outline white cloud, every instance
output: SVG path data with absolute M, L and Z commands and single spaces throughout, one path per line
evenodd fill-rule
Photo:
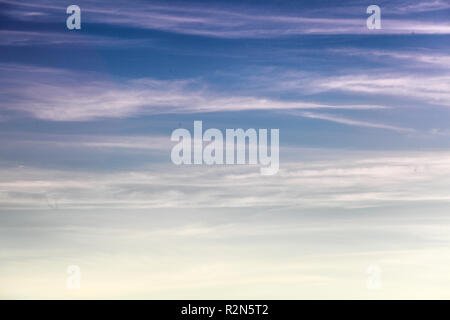
M 3 169 L 0 187 L 2 191 L 0 201 L 3 208 L 43 208 L 47 207 L 46 194 L 54 195 L 62 207 L 71 208 L 198 208 L 222 207 L 226 208 L 278 206 L 285 207 L 327 207 L 348 208 L 385 206 L 396 203 L 414 203 L 427 201 L 450 202 L 450 154 L 443 152 L 434 153 L 412 153 L 402 156 L 383 156 L 373 153 L 371 158 L 352 155 L 338 162 L 334 160 L 281 163 L 279 175 L 268 178 L 260 175 L 257 166 L 176 166 L 172 164 L 162 165 L 152 169 L 147 167 L 125 172 L 104 173 L 76 172 L 37 170 L 29 168 Z
M 444 106 L 450 106 L 450 75 L 425 75 L 419 76 L 395 74 L 374 74 L 372 75 L 348 75 L 337 77 L 332 77 L 318 81 L 312 86 L 313 90 L 322 91 L 336 90 L 364 94 L 372 94 L 396 96 L 406 98 L 414 98 L 427 103 Z
M 200 112 L 215 112 L 253 110 L 319 109 L 354 109 L 358 110 L 381 109 L 385 107 L 374 105 L 332 105 L 299 101 L 284 101 L 255 96 L 243 96 L 218 93 L 207 89 L 205 84 L 198 80 L 179 80 L 167 81 L 151 79 L 124 80 L 115 82 L 107 79 L 103 76 L 91 73 L 80 73 L 48 68 L 42 68 L 8 65 L 2 65 L 0 68 L 10 75 L 1 79 L 2 87 L 1 92 L 8 97 L 1 105 L 4 109 L 24 111 L 39 119 L 58 121 L 83 121 L 101 118 L 122 118 L 145 114 L 195 113 Z
M 413 60 L 433 64 L 439 68 L 433 72 L 429 72 L 429 65 L 422 65 L 422 71 L 416 70 L 402 69 L 398 71 L 391 71 L 390 66 L 395 66 L 395 61 L 390 61 L 385 68 L 370 69 L 363 74 L 359 70 L 348 69 L 341 75 L 335 76 L 324 74 L 289 71 L 272 70 L 254 78 L 260 83 L 259 91 L 265 88 L 272 92 L 300 92 L 304 94 L 337 93 L 351 94 L 354 100 L 362 97 L 371 98 L 375 96 L 381 97 L 395 97 L 416 106 L 424 103 L 446 107 L 450 106 L 450 77 L 447 66 L 443 66 L 448 58 L 447 56 L 418 55 Z M 411 55 L 398 54 L 386 51 L 386 55 L 410 59 Z M 350 50 L 350 54 L 360 54 Z M 341 49 L 337 52 L 344 53 Z M 369 57 L 374 55 L 367 53 Z
M 250 6 L 212 5 L 207 8 L 199 4 L 192 3 L 188 6 L 181 4 L 174 5 L 133 2 L 132 6 L 129 1 L 126 2 L 115 2 L 115 9 L 109 9 L 100 2 L 91 2 L 82 9 L 90 15 L 86 15 L 87 22 L 91 22 L 134 27 L 185 34 L 225 38 L 256 38 L 279 37 L 306 34 L 371 34 L 374 30 L 368 30 L 365 23 L 366 16 L 364 10 L 360 7 L 351 6 L 342 11 L 340 16 L 336 17 L 332 8 L 303 10 L 295 13 L 283 11 L 275 12 L 260 10 Z M 406 33 L 441 34 L 450 34 L 450 23 L 443 21 L 436 21 L 410 20 L 389 18 L 383 20 L 383 29 L 375 31 L 379 34 L 402 34 Z M 14 5 L 27 12 L 34 12 L 38 9 L 54 13 L 66 9 L 45 1 L 39 2 L 15 2 Z M 35 19 L 37 17 L 17 14 L 17 9 L 9 13 L 20 19 Z M 2 1 L 13 5 L 12 1 L 2 0 Z
M 368 59 L 372 59 L 376 58 L 378 62 L 383 62 L 389 65 L 394 65 L 400 61 L 407 63 L 412 69 L 420 66 L 429 68 L 430 66 L 434 66 L 445 69 L 450 68 L 450 55 L 439 53 L 434 53 L 429 50 L 422 50 L 418 49 L 413 52 L 409 51 L 381 50 L 375 49 L 345 48 L 347 49 L 330 49 L 329 51 L 334 54 L 336 53 L 351 56 L 359 56 Z M 394 60 L 386 58 L 393 58 Z
M 1 46 L 14 46 L 53 45 L 60 45 L 65 44 L 78 46 L 83 45 L 110 47 L 127 46 L 135 46 L 148 45 L 152 43 L 150 39 L 124 39 L 113 37 L 72 33 L 64 33 L 41 31 L 30 31 L 8 30 L 0 30 L 0 37 L 2 40 Z
M 433 0 L 421 1 L 423 0 L 415 1 L 409 1 L 409 0 L 402 3 L 397 2 L 389 4 L 389 11 L 391 12 L 407 14 L 419 12 L 438 11 L 443 10 L 450 9 L 450 3 L 444 0 Z
M 414 129 L 401 127 L 379 123 L 370 122 L 366 121 L 355 120 L 338 116 L 333 115 L 316 113 L 310 112 L 297 112 L 293 111 L 288 113 L 290 114 L 308 118 L 324 120 L 338 123 L 353 126 L 372 128 L 385 129 L 394 131 L 399 132 L 407 133 L 411 133 L 415 131 Z

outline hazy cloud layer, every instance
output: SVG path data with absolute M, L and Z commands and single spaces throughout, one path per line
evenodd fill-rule
M 4 208 L 45 208 L 47 204 L 47 196 L 52 196 L 60 207 L 75 208 L 150 208 L 231 207 L 275 206 L 286 207 L 337 207 L 352 208 L 386 206 L 396 203 L 429 201 L 446 202 L 450 201 L 450 193 L 445 191 L 450 189 L 450 159 L 448 153 L 441 152 L 388 157 L 374 154 L 369 158 L 352 157 L 338 161 L 283 163 L 278 174 L 268 178 L 260 175 L 258 166 L 192 166 L 158 165 L 158 169 L 143 168 L 138 171 L 104 173 L 78 172 L 75 176 L 68 171 L 50 171 L 27 168 L 8 169 L 2 171 L 3 180 L 0 184 L 2 193 L 0 202 Z M 136 148 L 131 143 L 128 148 Z M 108 147 L 118 147 L 113 144 Z

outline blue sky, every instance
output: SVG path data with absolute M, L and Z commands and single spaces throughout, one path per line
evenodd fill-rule
M 448 1 L 209 1 L 205 2 L 167 1 L 7 1 L 0 0 L 0 221 L 1 234 L 0 297 L 14 297 L 259 298 L 344 297 L 355 298 L 448 297 L 449 273 L 442 265 L 448 265 L 448 210 L 450 178 L 450 26 Z M 192 130 L 194 120 L 202 120 L 204 128 L 280 128 L 280 173 L 267 179 L 250 166 L 175 166 L 170 160 L 170 133 L 179 126 Z M 64 287 L 65 266 L 79 264 L 86 278 L 79 293 L 68 292 Z M 366 267 L 379 264 L 387 278 L 383 290 L 371 291 L 365 287 Z M 67 30 L 65 9 L 73 3 L 81 8 L 82 30 Z M 382 30 L 368 30 L 366 8 L 373 3 L 381 7 Z M 111 289 L 111 277 L 117 280 L 117 290 Z M 43 293 L 43 283 L 49 283 L 50 289 Z

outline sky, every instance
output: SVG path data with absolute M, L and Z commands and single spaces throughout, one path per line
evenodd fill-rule
M 0 0 L 0 298 L 19 299 L 339 299 L 450 298 L 450 2 L 442 0 L 203 1 L 139 1 L 135 0 L 19 1 Z M 278 128 L 280 133 L 280 169 L 276 175 L 262 176 L 254 165 L 175 165 L 171 160 L 171 133 L 179 127 L 192 131 L 195 120 L 203 121 L 203 128 Z M 81 30 L 68 30 L 66 8 L 74 3 L 81 8 Z M 367 6 L 375 4 L 381 8 L 381 29 L 367 29 Z M 81 273 L 80 289 L 67 288 L 68 266 L 78 266 Z

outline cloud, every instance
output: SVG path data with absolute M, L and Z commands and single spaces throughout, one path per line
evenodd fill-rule
M 297 112 L 293 111 L 288 113 L 294 115 L 295 115 L 307 118 L 324 120 L 342 124 L 353 126 L 363 127 L 370 128 L 374 128 L 390 130 L 398 132 L 409 133 L 415 132 L 414 129 L 395 126 L 385 124 L 369 122 L 365 121 L 354 120 L 346 118 L 333 115 L 326 114 L 322 114 L 310 112 Z
M 371 100 L 375 97 L 394 97 L 403 101 L 402 105 L 409 104 L 413 106 L 426 104 L 446 107 L 450 106 L 450 77 L 446 63 L 449 57 L 444 55 L 427 55 L 419 54 L 413 58 L 411 54 L 386 51 L 385 53 L 379 53 L 375 49 L 373 53 L 368 52 L 366 57 L 388 56 L 397 59 L 404 59 L 406 67 L 400 68 L 395 60 L 383 61 L 386 65 L 382 67 L 368 68 L 362 74 L 360 66 L 354 68 L 350 66 L 343 70 L 330 74 L 323 71 L 319 73 L 279 69 L 272 68 L 267 71 L 256 70 L 248 79 L 258 83 L 258 87 L 253 89 L 267 92 L 300 93 L 304 95 L 339 94 L 351 95 L 352 101 Z M 363 51 L 346 50 L 337 50 L 337 53 L 352 55 L 364 55 Z M 398 106 L 392 102 L 388 102 L 385 108 Z M 398 71 L 392 71 L 395 65 Z M 423 62 L 420 66 L 417 61 Z M 430 64 L 436 68 L 430 68 Z M 415 62 L 414 66 L 409 65 Z
M 93 73 L 81 73 L 58 69 L 7 65 L 2 65 L 0 68 L 12 76 L 1 79 L 2 88 L 0 92 L 7 97 L 0 106 L 4 109 L 26 112 L 36 118 L 55 121 L 86 121 L 101 118 L 123 118 L 146 114 L 192 113 L 207 112 L 217 112 L 255 110 L 318 109 L 354 109 L 358 110 L 381 109 L 386 107 L 374 105 L 332 105 L 299 101 L 284 101 L 255 96 L 242 96 L 230 94 L 221 94 L 207 89 L 207 85 L 198 79 L 167 80 L 145 79 L 136 79 L 117 81 L 107 80 L 104 76 Z
M 329 91 L 333 90 L 363 94 L 396 96 L 406 98 L 414 98 L 427 103 L 448 107 L 450 106 L 450 75 L 425 75 L 418 77 L 414 75 L 388 74 L 374 74 L 372 75 L 348 75 L 336 77 L 332 77 L 318 81 L 313 86 L 313 90 L 322 91 Z
M 362 56 L 366 59 L 380 59 L 384 66 L 366 67 L 365 62 L 346 65 L 330 72 L 326 70 L 315 72 L 277 67 L 252 69 L 248 71 L 243 71 L 241 75 L 242 89 L 248 84 L 250 90 L 280 95 L 291 95 L 303 97 L 308 99 L 329 100 L 330 95 L 336 100 L 350 101 L 354 106 L 359 102 L 370 107 L 370 102 L 375 101 L 373 110 L 382 101 L 383 108 L 404 108 L 430 106 L 450 107 L 450 75 L 448 71 L 448 65 L 449 57 L 444 54 L 427 54 L 419 51 L 416 55 L 410 52 L 402 52 L 387 50 L 330 49 L 329 54 L 341 54 L 347 56 L 351 59 L 355 55 Z M 400 65 L 399 61 L 405 62 Z M 327 54 L 323 59 L 327 59 Z
M 125 39 L 103 36 L 72 33 L 63 32 L 63 33 L 43 31 L 30 31 L 8 30 L 0 30 L 0 38 L 2 39 L 1 46 L 7 46 L 22 47 L 20 46 L 61 45 L 65 44 L 81 46 L 83 45 L 109 47 L 139 46 L 152 44 L 152 41 L 148 39 Z
M 20 146 L 24 148 L 28 148 L 32 146 L 58 148 L 58 147 L 67 148 L 91 148 L 98 150 L 102 148 L 127 149 L 165 151 L 171 151 L 168 144 L 169 138 L 166 136 L 155 135 L 147 136 L 130 136 L 110 135 L 106 136 L 98 135 L 69 135 L 59 134 L 55 135 L 47 134 L 34 134 L 28 137 L 16 136 L 4 136 L 0 141 L 3 146 L 9 145 Z
M 356 56 L 371 60 L 375 59 L 379 62 L 391 65 L 396 65 L 399 61 L 404 63 L 413 68 L 421 67 L 428 68 L 432 65 L 441 69 L 446 69 L 450 68 L 450 54 L 434 53 L 429 50 L 422 50 L 418 49 L 413 52 L 411 51 L 386 50 L 372 49 L 346 48 L 344 49 L 330 49 L 329 52 L 333 54 L 340 54 L 350 56 Z
M 319 298 L 342 297 L 354 298 L 371 297 L 375 294 L 365 288 L 367 266 L 374 264 L 379 265 L 383 273 L 383 287 L 388 293 L 379 292 L 380 298 L 392 297 L 431 298 L 425 287 L 437 298 L 448 297 L 448 289 L 441 281 L 449 279 L 447 245 L 449 240 L 448 207 L 450 200 L 450 152 L 353 152 L 333 149 L 322 159 L 284 162 L 278 176 L 261 177 L 255 168 L 243 166 L 215 167 L 177 167 L 173 165 L 132 168 L 118 172 L 66 171 L 27 167 L 1 167 L 0 206 L 2 211 L 0 229 L 1 297 L 63 298 L 182 298 L 188 296 L 227 298 L 235 296 L 237 290 L 242 298 L 281 298 L 315 297 Z M 82 274 L 81 290 L 75 292 L 64 289 L 67 265 L 80 265 Z M 293 158 L 300 159 L 303 154 L 316 155 L 315 151 L 298 149 Z M 48 203 L 48 194 L 56 201 Z
M 0 185 L 1 194 L 0 199 L 1 207 L 10 209 L 29 208 L 42 209 L 48 206 L 46 194 L 52 194 L 61 208 L 72 209 L 99 209 L 116 208 L 128 209 L 161 208 L 250 208 L 254 207 L 319 208 L 364 208 L 390 206 L 395 204 L 434 203 L 448 203 L 450 199 L 450 155 L 446 152 L 404 153 L 400 156 L 395 153 L 388 155 L 384 152 L 362 155 L 348 153 L 344 156 L 336 150 L 329 153 L 340 154 L 340 160 L 311 160 L 299 162 L 283 162 L 277 175 L 270 177 L 261 176 L 256 166 L 176 166 L 170 163 L 151 167 L 144 166 L 138 169 L 114 172 L 85 172 L 78 170 L 76 176 L 73 172 L 22 167 L 23 168 L 1 168 L 2 181 Z M 281 150 L 282 154 L 287 151 L 301 154 L 301 149 Z M 315 154 L 310 149 L 308 154 Z
M 273 9 L 263 10 L 251 6 L 221 5 L 216 4 L 206 7 L 202 4 L 191 3 L 187 5 L 183 3 L 168 5 L 164 3 L 116 2 L 114 9 L 108 9 L 108 3 L 88 1 L 81 10 L 86 13 L 83 17 L 87 23 L 99 23 L 119 26 L 130 27 L 201 36 L 224 38 L 263 38 L 282 37 L 306 34 L 374 34 L 373 30 L 367 30 L 365 8 L 351 4 L 346 6 L 347 10 L 342 10 L 338 17 L 332 6 L 305 9 L 294 13 L 287 10 Z M 383 29 L 376 30 L 376 34 L 403 34 L 407 33 L 436 34 L 450 34 L 450 25 L 447 21 L 411 20 L 390 17 L 383 19 Z M 8 13 L 14 17 L 22 19 L 34 19 L 34 21 L 49 21 L 49 17 L 42 18 L 25 14 L 20 15 L 16 11 L 34 12 L 38 9 L 51 12 L 56 21 L 56 13 L 66 8 L 55 6 L 47 1 L 35 2 L 13 2 L 2 0 L 17 9 Z
M 393 3 L 389 6 L 390 12 L 401 13 L 406 14 L 422 12 L 438 11 L 450 9 L 450 5 L 447 1 L 443 0 L 432 0 L 428 1 L 404 1 L 403 3 L 399 3 L 399 0 Z

